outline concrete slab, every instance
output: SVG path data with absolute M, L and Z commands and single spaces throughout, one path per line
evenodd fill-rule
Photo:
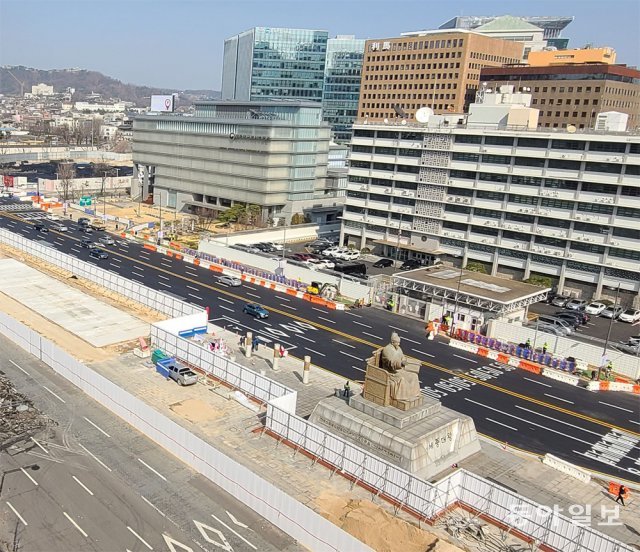
M 139 336 L 148 335 L 149 325 L 115 308 L 13 259 L 0 259 L 0 291 L 96 347 L 102 347 L 134 339 Z

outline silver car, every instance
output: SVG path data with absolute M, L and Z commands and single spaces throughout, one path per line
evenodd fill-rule
M 115 241 L 109 236 L 101 236 L 98 240 L 101 244 L 108 245 L 115 245 Z
M 232 287 L 238 287 L 242 285 L 242 280 L 236 277 L 227 275 L 223 275 L 218 277 L 218 282 L 224 285 L 226 285 Z

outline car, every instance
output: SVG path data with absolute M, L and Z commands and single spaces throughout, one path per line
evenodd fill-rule
M 47 213 L 46 217 L 48 220 L 57 221 L 61 220 L 61 217 L 53 213 Z
M 571 299 L 570 297 L 562 295 L 557 295 L 552 299 L 551 304 L 555 306 L 561 307 L 565 307 L 566 305 Z
M 86 226 L 81 226 L 80 229 L 81 232 L 87 234 L 93 234 L 93 230 L 90 227 Z
M 92 238 L 85 237 L 83 238 L 82 238 L 80 242 L 80 246 L 86 248 L 92 248 L 94 245 L 91 239 Z
M 267 243 L 262 242 L 260 243 L 253 244 L 253 247 L 257 248 L 258 250 L 262 252 L 269 253 L 276 251 L 276 249 L 271 246 L 271 245 Z
M 586 306 L 585 311 L 587 313 L 593 315 L 600 315 L 607 307 L 607 305 L 603 303 L 599 302 L 593 302 Z
M 43 223 L 35 223 L 34 225 L 34 229 L 39 232 L 44 233 L 48 233 L 49 230 L 48 229 Z
M 323 250 L 323 254 L 329 256 L 334 256 L 334 253 L 336 253 L 340 252 L 341 248 L 337 246 L 331 246 Z
M 68 227 L 66 225 L 58 223 L 51 226 L 52 230 L 59 232 L 66 232 L 68 231 Z
M 624 308 L 620 306 L 615 306 L 611 305 L 606 308 L 601 312 L 600 316 L 607 318 L 613 319 L 617 320 L 624 310 Z
M 572 299 L 566 303 L 565 308 L 572 310 L 576 310 L 580 311 L 585 309 L 584 308 L 587 306 L 587 302 L 583 300 L 576 299 Z
M 335 263 L 333 259 L 329 258 L 321 258 L 323 259 L 319 259 L 319 264 L 320 263 L 327 269 L 334 269 L 335 267 Z
M 383 268 L 390 267 L 394 265 L 394 261 L 391 259 L 385 258 L 381 258 L 373 264 L 374 269 L 375 268 Z
M 264 319 L 269 317 L 269 312 L 264 308 L 258 304 L 252 303 L 245 305 L 243 309 L 243 313 L 251 315 L 259 319 Z
M 283 251 L 284 247 L 283 244 L 272 242 L 263 242 L 267 245 L 271 247 L 273 251 Z
M 181 386 L 190 385 L 197 383 L 198 377 L 196 373 L 178 362 L 174 361 L 174 362 L 164 365 L 168 372 L 168 376 L 175 381 Z
M 115 241 L 109 236 L 101 236 L 97 241 L 104 245 L 115 245 Z
M 628 309 L 623 312 L 619 315 L 619 320 L 624 322 L 633 323 L 640 321 L 640 310 L 634 309 Z
M 93 247 L 89 249 L 89 253 L 90 257 L 96 258 L 101 260 L 104 259 L 108 259 L 108 254 L 104 251 L 96 247 Z
M 553 317 L 568 321 L 573 325 L 576 330 L 582 323 L 582 318 L 580 314 L 581 313 L 577 313 L 568 311 L 559 311 L 555 313 L 554 312 Z
M 421 263 L 418 260 L 414 259 L 407 259 L 407 260 L 403 262 L 400 268 L 402 270 L 412 270 L 417 269 L 421 267 Z
M 90 219 L 85 217 L 80 217 L 79 219 L 78 217 L 77 224 L 80 226 L 88 226 L 90 223 Z
M 554 326 L 549 324 L 545 324 L 539 323 L 541 324 L 533 325 L 533 327 L 537 328 L 537 331 L 542 332 L 548 333 L 559 336 L 565 336 L 569 334 L 562 327 Z
M 350 249 L 348 251 L 342 252 L 337 255 L 338 258 L 347 261 L 352 261 L 356 260 L 360 257 L 360 253 L 356 250 Z
M 222 275 L 218 277 L 218 282 L 225 285 L 232 287 L 237 287 L 242 285 L 242 280 L 239 278 L 233 276 L 227 275 Z

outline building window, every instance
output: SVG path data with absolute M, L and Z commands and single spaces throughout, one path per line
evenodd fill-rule
M 571 190 L 578 190 L 578 182 L 569 180 L 559 179 L 544 179 L 544 188 L 553 188 Z
M 585 170 L 590 172 L 594 172 L 614 174 L 621 174 L 622 165 L 620 164 L 607 163 L 587 162 L 586 165 Z
M 570 140 L 552 140 L 552 148 L 558 149 L 573 150 L 584 151 L 586 142 Z
M 508 179 L 507 175 L 482 172 L 481 172 L 478 175 L 479 180 L 492 182 L 496 182 L 507 183 Z
M 560 200 L 555 199 L 543 198 L 541 201 L 541 207 L 546 207 L 560 209 L 569 210 L 573 210 L 574 203 L 570 201 Z
M 510 165 L 511 161 L 511 157 L 509 156 L 482 154 L 482 162 L 491 164 Z
M 531 215 L 522 214 L 518 213 L 506 213 L 506 217 L 505 217 L 507 221 L 512 221 L 530 224 L 533 224 L 535 217 Z M 525 241 L 529 241 L 528 239 Z
M 459 152 L 452 152 L 452 160 L 461 161 L 474 162 L 478 162 L 480 157 L 478 154 Z
M 527 234 L 516 232 L 505 230 L 503 233 L 503 238 L 514 240 L 525 243 L 529 243 L 531 239 L 531 236 Z
M 538 205 L 538 197 L 532 197 L 514 194 L 509 194 L 508 199 L 510 203 L 530 205 Z
M 615 257 L 624 259 L 628 259 L 638 261 L 640 260 L 640 251 L 636 251 L 628 249 L 609 248 L 609 255 Z
M 610 205 L 606 205 L 595 203 L 578 203 L 578 211 L 582 212 L 586 212 L 599 214 L 612 215 L 614 207 Z M 638 215 L 640 215 L 640 210 L 638 210 Z
M 640 221 L 640 209 L 637 209 L 625 207 L 618 207 L 617 216 L 633 218 Z
M 545 245 L 561 248 L 565 248 L 567 242 L 565 240 L 554 238 L 543 236 L 535 236 L 534 240 L 536 244 Z
M 484 144 L 489 145 L 497 145 L 513 147 L 513 137 L 495 136 L 485 136 Z
M 450 172 L 449 176 L 452 178 L 459 178 L 475 180 L 476 178 L 476 172 L 451 169 Z
M 550 159 L 548 165 L 548 169 L 559 169 L 568 170 L 579 171 L 580 167 L 580 161 L 561 160 L 555 159 Z
M 581 251 L 599 254 L 601 255 L 604 254 L 605 248 L 600 245 L 591 244 L 580 242 L 571 242 L 571 250 Z
M 456 195 L 468 197 L 472 197 L 473 195 L 473 189 L 463 188 L 448 187 L 447 190 L 447 194 L 450 195 Z
M 355 144 L 351 146 L 351 150 L 352 152 L 365 153 L 372 153 L 373 151 L 373 147 L 371 146 L 367 146 Z
M 538 224 L 550 227 L 569 229 L 571 222 L 567 219 L 553 218 L 543 217 L 538 217 Z
M 546 149 L 548 146 L 548 139 L 532 138 L 518 138 L 518 147 L 524 147 L 539 148 Z
M 582 191 L 594 193 L 616 195 L 617 190 L 617 186 L 608 184 L 595 183 L 591 182 L 584 182 L 582 185 Z
M 490 209 L 474 208 L 474 216 L 490 218 L 500 219 L 502 214 L 501 211 L 491 210 Z
M 525 157 L 517 157 L 515 160 L 515 166 L 526 166 L 542 168 L 545 166 L 545 159 L 542 157 L 535 158 Z M 513 178 L 512 181 L 513 183 Z
M 455 143 L 459 143 L 480 144 L 482 140 L 482 137 L 477 135 L 468 135 L 458 134 L 455 138 Z
M 543 179 L 536 177 L 514 175 L 511 179 L 511 183 L 514 184 L 533 186 L 542 186 Z

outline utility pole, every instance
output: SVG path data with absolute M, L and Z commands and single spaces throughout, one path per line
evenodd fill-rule
M 108 171 L 104 171 L 104 175 L 102 181 L 102 186 L 103 206 L 103 219 L 106 224 L 106 196 L 105 185 Z
M 608 346 L 610 339 L 612 327 L 613 324 L 620 291 L 620 284 L 618 284 L 614 301 L 612 315 L 610 319 L 607 335 L 603 350 L 602 357 L 602 361 L 598 369 L 598 381 L 600 381 L 602 366 L 606 361 L 606 355 Z

